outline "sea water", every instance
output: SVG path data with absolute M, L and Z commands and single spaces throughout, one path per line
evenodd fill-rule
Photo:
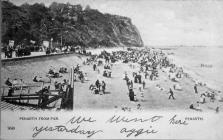
M 223 47 L 217 47 L 210 46 L 206 47 L 178 47 L 175 49 L 170 50 L 174 54 L 170 54 L 169 57 L 173 61 L 178 65 L 183 67 L 184 69 L 194 80 L 202 82 L 207 84 L 208 87 L 213 88 L 222 92 L 223 92 Z

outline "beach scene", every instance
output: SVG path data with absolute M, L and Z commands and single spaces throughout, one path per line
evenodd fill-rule
M 221 112 L 223 108 L 223 78 L 222 74 L 223 68 L 223 52 L 222 27 L 218 27 L 223 21 L 214 17 L 222 17 L 223 7 L 219 5 L 220 1 L 210 2 L 177 2 L 155 1 L 148 2 L 140 1 L 136 7 L 136 1 L 126 2 L 126 0 L 113 2 L 109 1 L 103 4 L 89 1 L 83 2 L 54 3 L 50 1 L 40 4 L 33 2 L 24 4 L 23 0 L 15 1 L 3 1 L 3 17 L 5 30 L 2 38 L 3 44 L 1 56 L 1 110 L 73 110 L 77 109 L 87 110 L 95 109 L 131 111 L 158 110 L 164 111 L 173 110 L 179 110 L 195 112 Z M 15 6 L 22 16 L 16 20 L 20 21 L 15 25 L 5 15 L 9 14 L 12 19 Z M 39 24 L 31 26 L 25 21 L 26 15 L 31 22 L 41 19 Z M 37 16 L 35 12 L 41 9 L 46 9 L 46 13 Z M 127 4 L 131 10 L 122 7 Z M 10 26 L 17 27 L 16 31 Z M 23 29 L 28 25 L 30 29 Z M 135 10 L 141 13 L 136 15 Z M 22 34 L 25 30 L 28 34 Z M 48 13 L 49 18 L 45 18 Z M 31 15 L 36 15 L 36 19 Z M 145 10 L 147 6 L 149 10 Z

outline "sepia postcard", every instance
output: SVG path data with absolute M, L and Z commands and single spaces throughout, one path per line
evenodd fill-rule
M 1 7 L 1 97 L 1 120 L 0 139 L 141 139 L 223 139 L 223 25 L 223 1 L 219 0 L 1 0 Z

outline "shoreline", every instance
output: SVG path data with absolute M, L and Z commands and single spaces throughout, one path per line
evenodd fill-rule
M 222 95 L 223 89 L 223 87 L 220 87 L 221 84 L 219 82 L 218 84 L 212 80 L 208 79 L 205 79 L 207 78 L 201 75 L 203 74 L 198 73 L 198 70 L 193 70 L 192 66 L 187 65 L 185 64 L 178 58 L 179 56 L 177 57 L 175 53 L 171 52 L 171 53 L 167 51 L 164 51 L 165 53 L 171 61 L 179 67 L 182 67 L 186 73 L 190 76 L 192 81 L 196 83 L 200 83 L 204 84 L 208 87 L 214 90 L 215 91 L 220 91 Z
M 177 57 L 173 56 L 172 55 L 175 55 L 171 53 L 171 57 L 169 57 L 168 53 L 164 51 L 167 57 L 172 60 L 173 63 L 178 67 L 182 67 L 185 74 L 189 75 L 188 76 L 187 78 L 191 80 L 191 82 L 198 85 L 198 91 L 200 88 L 201 92 L 199 90 L 199 96 L 202 96 L 200 95 L 210 93 L 215 95 L 215 98 L 217 102 L 222 102 L 223 100 L 223 95 L 222 93 L 223 91 L 221 87 L 217 86 L 212 82 L 214 81 L 205 80 L 205 78 L 200 75 L 201 76 L 197 75 L 196 76 L 196 71 L 194 71 L 189 68 L 178 61 L 178 62 L 176 61 Z M 221 103 L 215 103 L 219 105 Z M 222 106 L 221 104 L 220 107 Z
M 20 65 L 16 64 L 13 65 L 3 66 L 3 71 L 1 71 L 3 75 L 6 74 L 6 76 L 2 77 L 2 81 L 8 77 L 15 78 L 24 78 L 24 81 L 30 82 L 35 74 L 38 75 L 44 75 L 50 67 L 51 65 L 57 69 L 62 66 L 70 67 L 71 66 L 75 66 L 78 64 L 80 64 L 83 71 L 87 72 L 89 76 L 88 79 L 90 80 L 83 83 L 79 82 L 75 82 L 76 91 L 74 103 L 75 103 L 77 109 L 93 109 L 97 108 L 106 109 L 111 109 L 115 106 L 121 107 L 126 106 L 133 108 L 138 104 L 142 104 L 144 110 L 151 110 L 155 109 L 162 110 L 174 110 L 178 109 L 189 110 L 189 104 L 199 100 L 199 96 L 194 94 L 193 89 L 193 82 L 191 78 L 184 79 L 179 83 L 186 87 L 184 87 L 183 91 L 174 91 L 177 97 L 177 101 L 168 100 L 167 95 L 165 94 L 169 86 L 173 86 L 174 82 L 169 81 L 166 73 L 161 73 L 160 79 L 153 81 L 147 80 L 148 87 L 145 91 L 146 95 L 145 96 L 145 101 L 133 102 L 129 102 L 127 94 L 127 88 L 123 79 L 123 73 L 126 71 L 130 73 L 137 70 L 139 66 L 135 69 L 131 69 L 129 66 L 130 63 L 127 64 L 123 63 L 115 63 L 114 65 L 112 79 L 104 78 L 101 73 L 97 75 L 97 72 L 92 71 L 91 65 L 83 65 L 82 62 L 88 57 L 83 55 L 68 55 L 61 57 L 55 57 L 55 59 L 47 59 L 36 61 L 37 60 L 31 61 L 27 64 L 26 62 Z M 98 78 L 106 80 L 108 90 L 110 93 L 106 95 L 92 95 L 88 89 L 90 84 L 95 83 L 93 82 Z M 107 51 L 107 48 L 101 48 L 96 50 L 92 49 L 94 51 L 99 52 L 105 50 Z M 123 46 L 118 48 L 110 48 L 109 51 L 113 51 L 118 49 L 122 50 Z M 137 83 L 135 88 L 136 94 L 140 94 L 138 92 L 139 85 Z M 58 80 L 62 80 L 69 75 L 63 75 L 65 76 L 59 79 L 54 79 L 53 81 Z M 160 90 L 156 85 L 160 85 L 164 90 Z M 40 67 L 40 65 L 44 65 L 46 67 Z M 100 71 L 104 68 L 100 67 Z M 204 108 L 208 108 L 206 104 Z M 119 89 L 123 86 L 124 88 Z M 138 49 L 143 49 L 142 47 Z M 153 50 L 158 50 L 157 48 Z M 206 111 L 210 109 L 205 109 Z

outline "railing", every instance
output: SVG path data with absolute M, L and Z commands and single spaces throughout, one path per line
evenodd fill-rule
M 2 92 L 1 92 L 3 97 L 4 96 L 5 96 L 6 89 L 14 88 L 18 90 L 20 90 L 20 94 L 25 90 L 23 89 L 27 89 L 28 90 L 27 94 L 30 94 L 30 91 L 32 87 L 42 87 L 40 85 L 26 84 L 24 85 L 20 85 L 6 86 L 2 86 L 0 87 Z
M 32 56 L 18 57 L 13 58 L 1 59 L 1 62 L 4 63 L 14 61 L 24 60 L 31 59 L 40 58 L 47 57 L 56 56 L 60 56 L 72 54 L 75 54 L 75 52 L 68 52 L 66 53 L 60 53 L 46 54 L 48 55 L 45 54 Z
M 32 104 L 31 105 L 30 100 L 34 100 L 38 101 L 38 103 L 43 99 L 43 95 L 40 94 L 42 93 L 36 94 L 38 93 L 31 94 L 31 88 L 36 87 L 43 87 L 39 85 L 26 84 L 28 85 L 24 85 L 8 86 L 2 86 L 1 88 L 2 92 L 1 99 L 2 100 L 16 104 L 29 105 L 33 106 L 35 104 Z M 5 92 L 9 91 L 10 88 L 14 88 L 18 89 L 14 91 L 18 91 L 16 92 L 11 95 L 10 95 Z M 58 94 L 58 91 L 56 90 L 51 90 L 49 94 L 49 97 L 60 96 L 57 94 L 53 94 L 51 93 L 57 92 Z M 40 104 L 36 104 L 36 106 L 40 106 L 38 105 Z
M 62 93 L 59 93 L 59 90 L 50 90 L 49 93 L 43 93 L 42 91 L 34 93 L 30 93 L 32 87 L 41 87 L 42 90 L 43 84 L 42 86 L 36 85 L 28 85 L 6 86 L 2 86 L 1 89 L 3 91 L 2 93 L 1 100 L 14 104 L 22 105 L 26 106 L 30 106 L 38 108 L 48 108 L 48 105 L 53 102 L 62 98 L 61 103 L 61 108 L 64 109 L 73 109 L 73 103 L 74 85 L 74 77 L 73 68 L 71 69 L 70 78 L 70 83 L 67 87 L 66 91 Z M 12 88 L 16 88 L 20 90 L 16 93 L 12 94 L 9 95 L 9 92 L 6 96 L 6 89 L 10 90 L 9 89 Z M 38 103 L 36 104 L 30 103 L 30 100 L 34 100 Z M 25 90 L 23 89 L 26 89 L 26 93 L 24 93 Z M 56 94 L 54 94 L 52 93 L 56 92 Z

